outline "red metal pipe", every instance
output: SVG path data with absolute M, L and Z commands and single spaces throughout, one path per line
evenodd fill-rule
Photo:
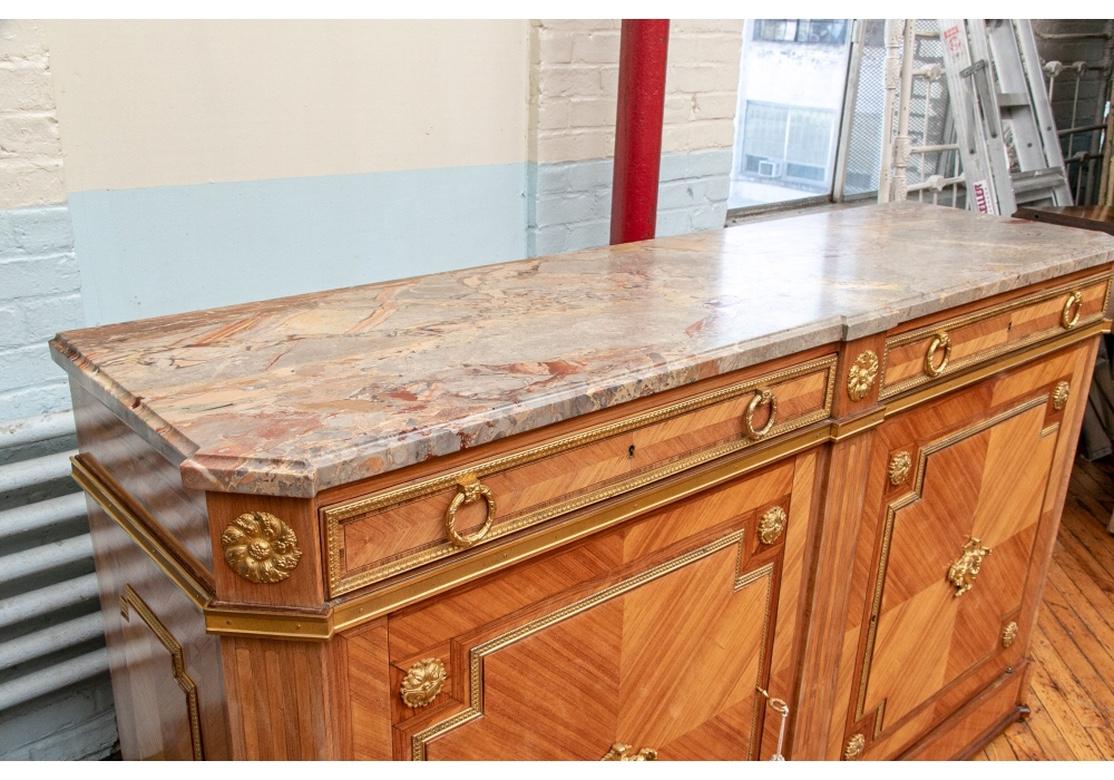
M 622 20 L 611 219 L 611 243 L 615 244 L 652 238 L 655 234 L 661 151 L 669 24 L 669 20 Z

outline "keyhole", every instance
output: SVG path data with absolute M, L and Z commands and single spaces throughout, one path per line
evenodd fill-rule
M 630 444 L 628 448 L 628 457 L 633 458 L 635 454 L 635 448 L 636 450 L 635 444 Z

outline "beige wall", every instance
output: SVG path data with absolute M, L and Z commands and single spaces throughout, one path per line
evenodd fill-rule
M 298 22 L 67 21 L 43 23 L 49 43 L 60 121 L 64 129 L 68 190 L 79 191 L 521 162 L 526 159 L 529 22 L 523 21 L 412 22 L 396 21 Z

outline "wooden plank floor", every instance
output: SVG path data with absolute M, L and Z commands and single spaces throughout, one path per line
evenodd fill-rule
M 1029 693 L 1030 718 L 1012 725 L 974 758 L 978 760 L 1079 760 L 1114 759 L 1114 537 L 1106 531 L 1114 504 L 1114 456 L 1095 463 L 1076 460 L 1031 651 L 1034 664 Z

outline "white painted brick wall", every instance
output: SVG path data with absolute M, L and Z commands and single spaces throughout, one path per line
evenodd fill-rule
M 606 244 L 609 233 L 612 161 L 614 148 L 620 25 L 619 20 L 536 20 L 533 25 L 535 127 L 531 146 L 538 162 L 531 181 L 531 254 L 547 254 Z M 742 20 L 676 20 L 671 23 L 663 134 L 663 158 L 659 196 L 658 235 L 668 235 L 723 226 L 725 217 L 734 126 Z
M 26 21 L 0 21 L 0 422 L 69 408 L 69 397 L 64 373 L 50 361 L 46 341 L 58 331 L 83 325 L 79 275 L 75 258 L 70 216 L 65 201 L 61 139 L 55 109 L 45 36 L 37 23 Z
M 0 209 L 37 204 L 60 203 L 66 199 L 62 173 L 62 157 L 44 35 L 37 23 L 28 21 L 0 21 Z

